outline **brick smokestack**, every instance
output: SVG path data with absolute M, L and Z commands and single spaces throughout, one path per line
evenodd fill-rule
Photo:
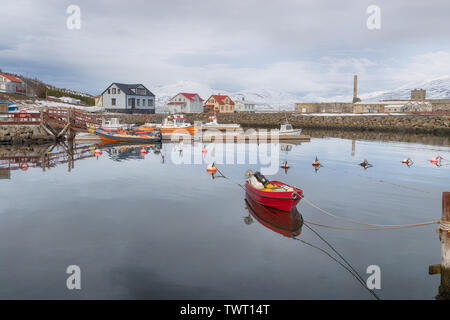
M 353 103 L 361 101 L 357 96 L 357 75 L 354 75 L 354 80 L 353 97 Z

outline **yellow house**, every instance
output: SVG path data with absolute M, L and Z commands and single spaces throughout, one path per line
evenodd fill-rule
M 204 113 L 234 113 L 235 109 L 235 104 L 232 99 L 225 95 L 211 95 L 206 101 L 204 107 Z

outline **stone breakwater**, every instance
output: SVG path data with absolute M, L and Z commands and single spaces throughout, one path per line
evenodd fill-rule
M 369 115 L 361 116 L 306 116 L 291 114 L 277 113 L 262 113 L 246 114 L 241 113 L 237 114 L 217 114 L 219 123 L 237 123 L 244 127 L 265 128 L 279 128 L 280 124 L 285 122 L 286 118 L 295 128 L 330 130 L 387 132 L 444 135 L 450 135 L 450 116 L 440 115 L 412 115 L 390 116 Z M 105 115 L 106 118 L 120 118 L 121 123 L 131 123 L 142 124 L 146 121 L 144 115 Z M 206 122 L 210 114 L 185 114 L 187 121 L 193 123 L 196 121 Z M 164 115 L 160 114 L 147 115 L 147 122 L 154 123 L 160 123 L 163 119 Z
M 38 125 L 0 125 L 0 144 L 16 144 L 33 143 L 40 144 L 52 142 L 55 140 L 53 136 L 49 135 L 45 130 Z

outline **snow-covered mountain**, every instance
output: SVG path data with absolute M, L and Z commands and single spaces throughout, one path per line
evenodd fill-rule
M 343 95 L 323 97 L 312 94 L 304 95 L 267 88 L 259 88 L 247 89 L 234 92 L 229 92 L 222 90 L 214 89 L 205 84 L 191 81 L 179 81 L 173 84 L 152 88 L 152 92 L 156 95 L 156 108 L 160 109 L 164 108 L 169 100 L 179 92 L 198 93 L 203 99 L 207 99 L 212 94 L 219 94 L 229 95 L 233 100 L 242 99 L 255 103 L 258 110 L 278 110 L 292 110 L 296 102 L 351 102 L 353 95 Z M 393 90 L 377 91 L 361 94 L 360 97 L 363 101 L 375 101 L 391 99 L 409 99 L 411 90 L 417 88 L 425 89 L 427 98 L 432 99 L 439 99 L 450 98 L 450 75 L 438 78 L 419 82 L 413 82 L 402 86 Z
M 426 97 L 429 99 L 450 99 L 450 76 L 445 76 L 439 78 L 423 81 L 410 83 L 393 90 L 382 91 L 378 91 L 361 95 L 360 97 L 364 102 L 369 100 L 374 101 L 384 100 L 405 99 L 409 99 L 411 90 L 416 89 L 426 89 Z
M 241 99 L 243 98 L 247 101 L 255 103 L 258 109 L 277 109 L 279 108 L 283 110 L 289 109 L 293 109 L 294 104 L 302 99 L 294 94 L 279 91 L 271 89 L 261 88 L 241 90 L 236 92 L 229 92 L 212 88 L 207 85 L 196 82 L 182 80 L 169 85 L 152 88 L 151 90 L 156 96 L 156 109 L 162 109 L 173 96 L 180 92 L 197 93 L 205 100 L 213 94 L 229 95 L 234 100 Z

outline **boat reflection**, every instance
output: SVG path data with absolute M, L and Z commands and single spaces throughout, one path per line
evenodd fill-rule
M 261 224 L 267 228 L 288 238 L 293 238 L 300 235 L 303 224 L 303 218 L 295 206 L 290 212 L 281 211 L 273 208 L 266 207 L 258 203 L 248 195 L 246 194 L 245 202 L 249 215 L 244 217 L 244 221 L 247 225 L 253 223 L 253 218 L 257 220 Z
M 154 153 L 155 155 L 159 155 L 161 151 L 161 143 L 149 144 L 122 143 L 113 143 L 109 144 L 101 144 L 98 146 L 101 150 L 106 152 L 111 160 L 121 162 L 119 161 L 129 160 L 144 159 L 147 154 Z

